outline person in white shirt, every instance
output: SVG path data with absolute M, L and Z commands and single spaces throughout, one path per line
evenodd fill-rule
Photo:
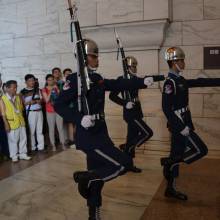
M 24 105 L 25 105 L 25 111 L 28 123 L 30 134 L 31 149 L 32 151 L 37 150 L 42 151 L 40 150 L 44 150 L 44 144 L 43 127 L 43 123 L 42 102 L 42 97 L 41 92 L 37 84 L 36 83 L 35 76 L 31 74 L 27 74 L 25 77 L 26 88 L 22 89 L 20 93 L 21 93 Z M 37 145 L 36 143 L 37 140 Z

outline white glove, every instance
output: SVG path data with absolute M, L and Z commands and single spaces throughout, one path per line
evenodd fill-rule
M 145 77 L 144 80 L 144 84 L 147 86 L 149 86 L 153 85 L 154 79 L 153 81 L 153 77 Z
M 81 123 L 82 127 L 86 128 L 86 129 L 90 127 L 92 127 L 96 124 L 95 123 L 92 116 L 90 115 L 87 115 L 83 116 L 83 117 L 81 121 Z
M 189 136 L 190 130 L 190 129 L 187 125 L 180 133 L 184 136 Z
M 127 103 L 125 107 L 127 108 L 125 109 L 132 109 L 134 105 L 134 103 L 130 101 L 128 102 Z

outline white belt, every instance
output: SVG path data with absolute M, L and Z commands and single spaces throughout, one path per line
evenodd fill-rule
M 188 106 L 186 107 L 185 107 L 178 109 L 173 112 L 178 113 L 180 113 L 178 114 L 183 113 L 189 110 Z

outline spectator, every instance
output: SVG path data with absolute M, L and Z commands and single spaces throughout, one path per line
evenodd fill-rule
M 2 114 L 3 119 L 5 127 L 5 129 L 7 132 L 8 141 L 9 147 L 10 158 L 11 158 L 13 162 L 18 162 L 18 157 L 21 159 L 25 160 L 29 160 L 32 158 L 27 155 L 27 140 L 24 117 L 23 117 L 22 111 L 23 113 L 23 105 L 21 99 L 19 95 L 17 95 L 17 82 L 13 80 L 10 80 L 6 82 L 6 94 L 3 95 L 1 100 Z
M 56 151 L 55 140 L 55 125 L 57 126 L 58 134 L 59 132 L 59 137 L 61 144 L 62 149 L 65 149 L 64 142 L 63 122 L 63 119 L 54 111 L 54 107 L 53 107 L 55 99 L 56 99 L 59 93 L 59 90 L 55 82 L 54 77 L 52 74 L 48 74 L 46 77 L 46 84 L 42 91 L 43 98 L 46 104 L 46 113 L 49 130 L 49 136 L 53 151 Z
M 62 79 L 62 76 L 61 69 L 58 67 L 56 67 L 52 69 L 52 74 L 54 78 L 55 83 L 57 84 L 59 90 L 60 92 L 63 88 L 64 82 Z
M 74 139 L 75 133 L 75 125 L 72 123 L 64 122 L 64 126 L 67 128 L 64 130 L 67 130 L 67 140 L 65 142 L 66 145 L 70 146 L 70 148 L 75 148 L 75 143 Z M 72 70 L 69 68 L 67 68 L 63 70 L 63 78 L 65 83 L 66 81 L 67 75 L 68 77 L 71 73 L 72 75 Z M 73 107 L 73 103 L 72 104 L 71 102 L 70 107 Z
M 39 86 L 36 82 L 35 76 L 31 74 L 27 74 L 25 77 L 26 88 L 22 89 L 21 92 L 22 97 L 24 105 L 25 105 L 25 113 L 29 127 L 30 136 L 31 144 L 31 149 L 32 151 L 37 150 L 44 150 L 44 137 L 42 132 L 43 128 L 43 124 L 42 103 L 42 98 Z M 37 140 L 37 144 L 36 146 L 36 142 Z

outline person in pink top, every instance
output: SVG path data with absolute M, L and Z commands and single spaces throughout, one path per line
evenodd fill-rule
M 60 139 L 62 149 L 65 149 L 64 142 L 63 122 L 63 120 L 55 111 L 53 106 L 55 101 L 58 96 L 59 92 L 59 90 L 55 82 L 54 77 L 52 74 L 48 74 L 46 77 L 46 84 L 44 89 L 43 87 L 42 94 L 43 98 L 46 104 L 46 113 L 49 130 L 49 136 L 53 151 L 56 151 L 55 140 L 55 126 L 56 124 L 59 135 L 59 141 Z

